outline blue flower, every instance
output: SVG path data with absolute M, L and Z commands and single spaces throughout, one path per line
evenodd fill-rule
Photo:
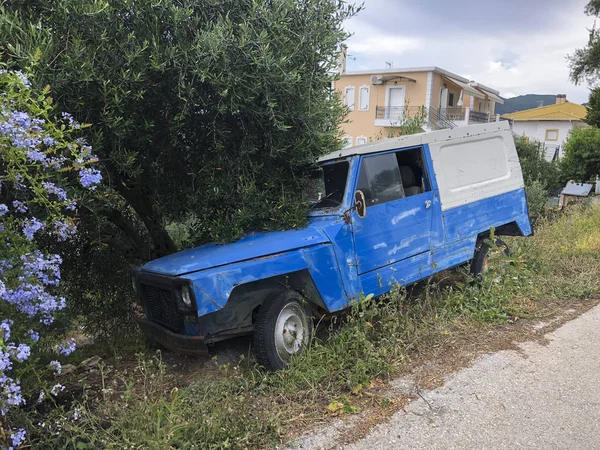
M 11 332 L 11 328 L 13 324 L 13 321 L 9 319 L 4 319 L 0 324 L 0 330 L 2 330 L 4 334 L 3 338 L 5 342 L 10 338 Z
M 37 162 L 42 162 L 46 159 L 46 155 L 39 150 L 35 149 L 27 152 L 27 157 L 30 161 Z
M 13 431 L 11 434 L 11 439 L 13 448 L 14 447 L 19 447 L 25 440 L 26 436 L 26 432 L 22 427 L 15 432 Z
M 50 367 L 55 370 L 55 374 L 61 374 L 62 369 L 62 365 L 58 361 L 54 360 L 55 361 L 51 361 L 49 364 Z
M 61 188 L 56 186 L 54 183 L 50 182 L 43 182 L 42 185 L 46 191 L 50 194 L 53 194 L 57 196 L 59 200 L 64 201 L 68 200 L 67 199 L 67 195 L 65 190 Z
M 4 204 L 0 204 L 0 217 L 4 216 L 7 212 L 8 214 L 8 207 Z
M 28 207 L 24 204 L 21 202 L 17 200 L 15 200 L 12 202 L 12 206 L 16 209 L 17 212 L 22 213 L 26 213 L 28 209 Z
M 16 351 L 16 357 L 19 362 L 22 362 L 29 358 L 31 351 L 30 347 L 26 344 L 19 344 Z
M 23 224 L 23 233 L 28 241 L 32 241 L 35 233 L 44 227 L 44 224 L 34 217 L 25 220 Z
M 71 354 L 76 348 L 76 343 L 74 339 L 70 339 L 64 344 L 66 345 L 59 345 L 59 351 L 62 355 L 67 356 Z
M 102 180 L 102 176 L 100 172 L 96 169 L 92 168 L 83 168 L 79 171 L 80 181 L 81 185 L 91 190 L 95 189 L 97 184 Z
M 29 330 L 27 334 L 27 338 L 28 336 L 32 341 L 37 342 L 39 341 L 39 333 L 38 333 L 33 330 Z

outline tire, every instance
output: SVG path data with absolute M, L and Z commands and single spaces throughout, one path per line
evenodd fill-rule
M 490 248 L 489 239 L 480 239 L 476 248 L 475 256 L 471 262 L 470 271 L 471 275 L 479 279 L 487 272 L 488 256 Z M 503 253 L 507 256 L 511 255 L 509 249 L 506 243 L 500 239 L 496 239 L 495 242 L 496 247 L 503 248 Z
M 313 329 L 313 321 L 308 306 L 299 293 L 292 291 L 287 291 L 266 300 L 260 308 L 255 321 L 254 334 L 254 350 L 257 361 L 265 368 L 269 370 L 280 370 L 284 368 L 292 357 L 301 353 L 307 348 L 312 339 Z

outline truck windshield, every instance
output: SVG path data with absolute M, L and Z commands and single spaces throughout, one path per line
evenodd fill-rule
M 341 205 L 343 201 L 349 168 L 349 164 L 346 160 L 338 163 L 326 164 L 321 167 L 310 174 L 304 189 L 304 199 L 311 205 L 311 209 L 315 210 L 335 208 Z

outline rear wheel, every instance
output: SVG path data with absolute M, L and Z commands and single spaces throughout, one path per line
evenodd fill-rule
M 292 291 L 287 291 L 265 301 L 259 311 L 255 322 L 254 339 L 254 352 L 259 363 L 269 370 L 279 370 L 284 368 L 293 356 L 302 353 L 311 341 L 313 330 L 313 322 L 308 306 L 299 293 Z
M 475 255 L 471 263 L 470 272 L 474 277 L 481 278 L 489 270 L 489 257 L 490 243 L 489 239 L 481 239 L 478 243 Z M 511 254 L 506 243 L 500 239 L 495 239 L 494 245 L 499 248 L 501 248 L 503 252 L 507 257 Z

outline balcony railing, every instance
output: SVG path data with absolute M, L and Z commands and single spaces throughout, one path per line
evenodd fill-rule
M 494 120 L 498 120 L 498 116 L 491 118 L 490 113 L 475 112 L 471 108 L 453 107 L 436 109 L 419 106 L 392 107 L 388 106 L 376 106 L 376 114 L 375 125 L 383 127 L 401 127 L 414 125 L 423 126 L 430 129 L 445 129 L 463 126 L 476 123 L 487 123 Z
M 466 108 L 460 107 L 450 107 L 446 108 L 440 108 L 439 112 L 439 116 L 447 120 L 452 121 L 464 121 L 466 113 Z
M 407 120 L 416 119 L 426 120 L 427 116 L 427 111 L 426 107 L 412 106 L 399 107 L 395 106 L 376 106 L 376 119 L 383 119 L 392 121 L 403 122 Z
M 469 123 L 486 123 L 490 122 L 490 113 L 478 112 L 471 110 L 469 116 Z

